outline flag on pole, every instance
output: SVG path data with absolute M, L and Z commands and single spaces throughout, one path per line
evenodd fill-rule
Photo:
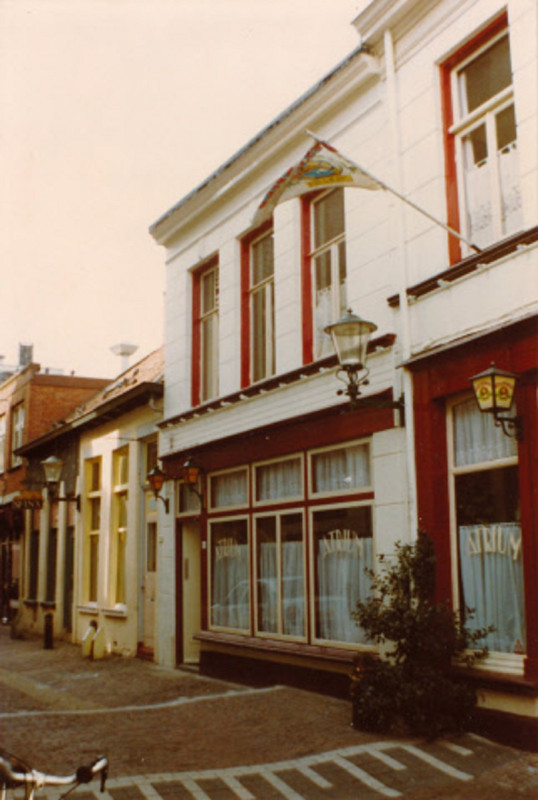
M 267 192 L 257 210 L 253 222 L 256 226 L 271 216 L 276 205 L 287 200 L 315 190 L 340 187 L 355 187 L 372 190 L 384 188 L 381 183 L 376 180 L 326 142 L 316 138 L 316 142 L 307 152 L 300 162 L 288 169 Z

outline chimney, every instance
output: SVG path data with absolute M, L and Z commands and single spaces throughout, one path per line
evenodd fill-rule
M 19 343 L 19 367 L 23 368 L 31 364 L 33 360 L 33 344 L 23 344 Z

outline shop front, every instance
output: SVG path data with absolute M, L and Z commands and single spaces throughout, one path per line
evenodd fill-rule
M 409 365 L 414 374 L 418 509 L 421 526 L 435 539 L 439 565 L 438 585 L 440 598 L 448 599 L 467 616 L 470 627 L 492 627 L 484 641 L 489 653 L 479 667 L 467 674 L 477 684 L 484 731 L 502 730 L 505 737 L 510 728 L 514 743 L 527 745 L 538 736 L 538 600 L 537 581 L 538 506 L 537 502 L 538 466 L 536 447 L 538 428 L 538 329 L 535 317 L 496 330 L 453 347 L 415 360 Z M 497 425 L 492 414 L 480 410 L 472 391 L 470 379 L 492 365 L 516 375 L 515 407 L 504 415 L 517 422 Z
M 195 494 L 186 482 L 178 480 L 176 495 L 178 548 L 177 579 L 178 595 L 178 661 L 193 651 L 192 618 L 200 617 L 199 630 L 194 633 L 202 672 L 261 684 L 278 680 L 347 695 L 350 666 L 358 650 L 372 647 L 353 617 L 357 602 L 370 592 L 370 570 L 375 569 L 376 555 L 391 549 L 395 540 L 407 536 L 406 485 L 403 429 L 393 427 L 393 412 L 385 409 L 345 409 L 298 419 L 218 442 L 193 452 L 177 454 L 165 462 L 167 474 L 178 474 L 187 457 L 202 468 Z M 193 559 L 185 554 L 192 546 L 193 529 L 198 532 L 200 581 L 199 609 L 192 604 Z M 391 503 L 387 497 L 386 479 L 391 480 Z M 389 505 L 394 516 L 390 525 L 387 513 Z

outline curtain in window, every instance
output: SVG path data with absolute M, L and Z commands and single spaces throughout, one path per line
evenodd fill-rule
M 319 638 L 343 642 L 361 643 L 365 641 L 364 633 L 352 617 L 359 600 L 366 600 L 371 590 L 371 580 L 364 570 L 373 568 L 373 553 L 372 538 L 355 538 L 339 541 L 328 541 L 323 538 L 318 540 L 317 568 L 318 572 L 318 619 L 317 634 Z
M 519 183 L 519 169 L 517 149 L 517 144 L 515 141 L 498 152 L 499 172 L 501 191 L 503 233 L 508 234 L 518 231 L 523 226 L 521 193 Z
M 333 314 L 332 288 L 330 285 L 326 288 L 316 290 L 316 301 L 314 325 L 315 332 L 316 352 L 315 354 L 316 358 L 320 358 L 333 352 L 331 339 L 324 331 L 325 327 L 334 321 Z
M 244 505 L 247 501 L 247 491 L 246 472 L 242 470 L 214 476 L 211 477 L 211 499 L 213 507 L 220 507 Z
M 341 491 L 370 486 L 369 451 L 368 445 L 358 445 L 352 447 L 344 448 L 316 454 L 312 457 L 314 492 L 319 493 Z
M 211 621 L 214 626 L 247 630 L 249 626 L 249 567 L 248 544 L 237 544 L 226 541 L 221 544 L 216 542 L 213 551 L 212 596 Z
M 496 630 L 488 636 L 485 642 L 490 650 L 504 653 L 525 652 L 525 632 L 521 527 L 517 522 L 488 525 L 465 525 L 459 527 L 459 542 L 464 604 L 476 612 L 470 626 L 477 628 L 494 625 Z
M 463 140 L 465 168 L 465 178 L 466 202 L 469 225 L 469 233 L 471 240 L 479 245 L 489 243 L 493 234 L 493 215 L 491 197 L 491 168 L 488 158 L 485 126 L 481 125 L 467 136 Z
M 297 497 L 302 496 L 301 459 L 293 459 L 260 466 L 256 468 L 256 500 L 261 501 L 269 501 L 287 497 Z
M 258 624 L 261 631 L 276 633 L 278 629 L 278 591 L 277 576 L 276 543 L 261 543 L 259 550 L 259 562 L 258 591 L 259 611 Z
M 303 543 L 296 541 L 282 543 L 282 585 L 281 589 L 282 617 L 282 634 L 293 636 L 304 636 L 304 626 L 305 622 L 304 609 Z M 279 591 L 277 574 L 276 543 L 264 543 L 260 545 L 258 586 L 259 600 L 259 625 L 261 631 L 277 633 L 279 629 L 278 620 L 279 613 L 278 609 Z
M 456 466 L 463 466 L 517 456 L 517 444 L 515 440 L 503 434 L 502 429 L 496 426 L 491 415 L 482 412 L 477 408 L 475 398 L 469 400 L 454 406 L 454 436 L 455 462 Z

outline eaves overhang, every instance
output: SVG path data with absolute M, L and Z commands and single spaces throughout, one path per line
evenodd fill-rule
M 238 404 L 243 401 L 259 395 L 263 395 L 293 384 L 317 374 L 321 374 L 335 368 L 338 363 L 335 354 L 295 369 L 250 385 L 232 394 L 216 398 L 201 405 L 189 408 L 183 412 L 168 418 L 158 424 L 158 428 L 165 429 L 212 412 L 218 409 Z M 389 348 L 394 345 L 396 338 L 395 333 L 388 333 L 370 341 L 367 352 L 371 353 Z
M 52 442 L 64 437 L 74 434 L 78 435 L 83 432 L 102 425 L 142 406 L 152 398 L 157 399 L 162 398 L 164 391 L 164 383 L 145 382 L 139 384 L 121 395 L 103 403 L 90 411 L 64 423 L 50 430 L 45 434 L 27 443 L 16 450 L 17 455 L 28 457 L 34 452 L 41 450 Z
M 299 137 L 307 138 L 306 127 L 312 123 L 312 115 L 316 116 L 341 101 L 344 96 L 355 90 L 357 86 L 381 74 L 381 68 L 378 61 L 365 46 L 360 46 L 354 50 L 334 69 L 288 107 L 199 185 L 189 193 L 150 226 L 149 231 L 158 244 L 164 244 L 177 233 L 179 229 L 191 221 L 194 213 L 224 194 L 228 187 L 237 186 L 238 181 L 249 176 L 256 169 L 263 169 L 275 161 L 285 148 L 299 143 Z

